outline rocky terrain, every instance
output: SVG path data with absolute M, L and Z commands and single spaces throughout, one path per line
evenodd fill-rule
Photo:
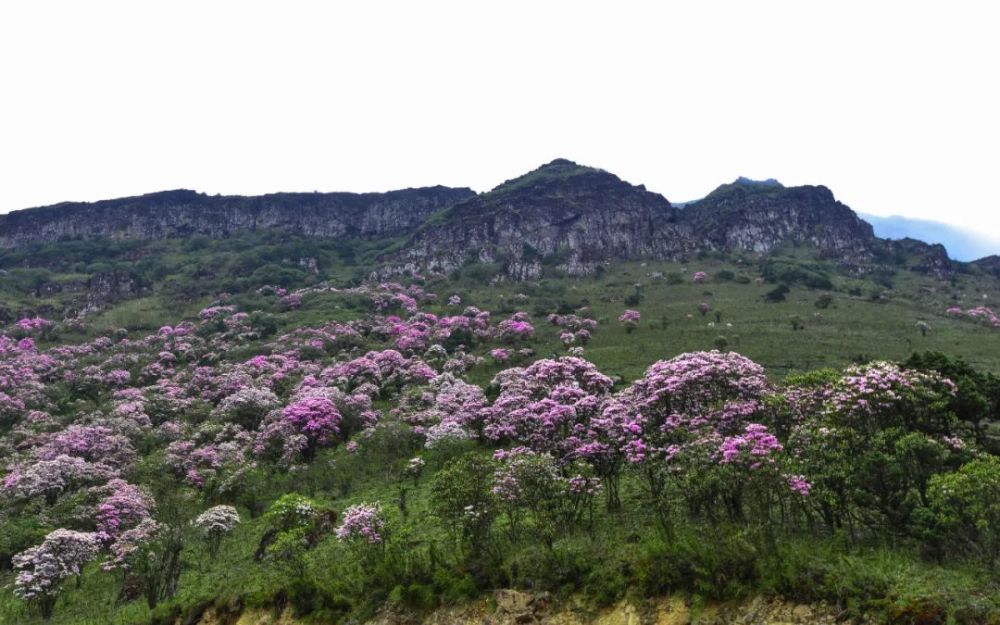
M 101 238 L 149 240 L 200 235 L 218 238 L 255 230 L 276 230 L 293 234 L 323 237 L 389 237 L 402 235 L 411 231 L 433 212 L 473 195 L 472 190 L 433 187 L 367 194 L 341 193 L 279 193 L 254 197 L 232 196 L 211 196 L 187 190 L 168 191 L 127 198 L 88 203 L 66 203 L 0 215 L 0 247 L 13 247 L 78 238 L 90 239 Z
M 247 232 L 270 230 L 305 236 L 347 239 L 405 239 L 382 258 L 385 275 L 413 272 L 446 273 L 473 261 L 494 265 L 500 278 L 536 279 L 547 265 L 573 275 L 591 274 L 608 261 L 641 258 L 679 260 L 704 250 L 766 254 L 786 244 L 813 246 L 820 255 L 855 273 L 872 272 L 888 256 L 905 254 L 915 258 L 913 269 L 945 276 L 953 267 L 943 247 L 912 240 L 890 241 L 876 238 L 871 227 L 823 186 L 784 187 L 775 181 L 758 182 L 742 179 L 721 186 L 706 197 L 678 209 L 662 196 L 631 184 L 606 171 L 559 159 L 477 196 L 471 189 L 439 187 L 364 194 L 340 193 L 281 193 L 255 197 L 213 196 L 182 190 L 90 203 L 68 203 L 16 212 L 0 217 L 0 248 L 14 248 L 69 239 L 127 239 L 152 240 L 200 235 L 219 239 Z
M 778 599 L 755 598 L 743 601 L 715 602 L 694 606 L 682 597 L 669 597 L 640 602 L 623 601 L 616 605 L 596 612 L 582 604 L 556 604 L 548 593 L 532 593 L 503 589 L 495 592 L 492 598 L 457 607 L 443 608 L 426 615 L 417 615 L 386 609 L 366 625 L 692 625 L 728 625 L 736 623 L 744 625 L 831 625 L 847 621 L 839 617 L 840 610 L 824 604 L 799 604 Z M 295 625 L 300 623 L 289 610 L 279 611 L 243 610 L 239 605 L 207 608 L 196 625 Z
M 471 258 L 488 263 L 499 262 L 508 276 L 522 279 L 540 276 L 543 263 L 556 265 L 571 274 L 590 274 L 600 262 L 614 258 L 671 258 L 695 251 L 697 247 L 688 227 L 681 224 L 681 212 L 660 195 L 649 192 L 643 186 L 633 186 L 604 171 L 580 166 L 565 160 L 556 160 L 528 174 L 506 182 L 489 192 L 460 202 L 416 232 L 401 255 L 411 269 L 426 268 L 432 271 L 449 271 L 462 265 Z

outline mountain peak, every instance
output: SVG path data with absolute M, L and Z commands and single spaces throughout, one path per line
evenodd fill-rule
M 756 180 L 741 176 L 734 181 L 721 185 L 707 195 L 705 199 L 736 194 L 742 195 L 751 194 L 764 194 L 780 192 L 786 188 L 775 179 L 771 178 L 764 180 Z
M 538 185 L 562 181 L 579 175 L 595 173 L 603 173 L 608 176 L 612 175 L 599 169 L 580 165 L 568 159 L 558 158 L 522 175 L 504 182 L 490 191 L 491 194 L 495 193 L 508 192 L 529 188 Z
M 763 180 L 752 179 L 744 176 L 740 176 L 735 180 L 733 184 L 750 187 L 767 188 L 783 188 L 784 186 L 777 180 L 773 178 L 770 178 Z

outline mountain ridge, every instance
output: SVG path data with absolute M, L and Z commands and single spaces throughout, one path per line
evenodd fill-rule
M 878 238 L 870 224 L 823 186 L 786 187 L 773 178 L 761 182 L 743 178 L 719 186 L 704 198 L 677 207 L 664 197 L 599 168 L 580 165 L 568 159 L 556 159 L 483 193 L 440 185 L 375 193 L 276 193 L 257 196 L 211 195 L 183 189 L 91 202 L 67 202 L 0 214 L 0 248 L 15 248 L 67 239 L 127 239 L 150 240 L 201 235 L 219 239 L 264 229 L 312 237 L 355 238 L 402 238 L 405 243 L 382 259 L 391 272 L 451 271 L 471 260 L 496 264 L 505 278 L 524 279 L 540 276 L 543 265 L 557 267 L 571 275 L 591 274 L 607 261 L 642 258 L 679 259 L 701 251 L 733 251 L 766 254 L 789 242 L 814 246 L 820 254 L 855 272 L 871 272 L 886 255 L 909 253 L 922 257 L 917 267 L 940 274 L 953 268 L 945 248 L 917 241 L 900 242 Z

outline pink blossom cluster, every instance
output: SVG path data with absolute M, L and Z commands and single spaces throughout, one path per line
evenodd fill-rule
M 103 570 L 128 570 L 136 566 L 144 564 L 141 560 L 145 554 L 143 549 L 161 537 L 165 527 L 151 518 L 145 518 L 134 527 L 125 531 L 118 535 L 108 548 L 111 557 L 102 564 Z
M 627 327 L 633 327 L 637 326 L 641 318 L 640 312 L 632 309 L 627 309 L 618 317 L 618 321 Z
M 28 317 L 20 319 L 16 322 L 15 327 L 25 332 L 33 332 L 47 329 L 52 327 L 55 323 L 38 316 L 28 318 Z
M 151 496 L 142 489 L 119 478 L 111 479 L 106 485 L 95 489 L 98 493 L 104 494 L 97 506 L 97 523 L 98 533 L 104 543 L 112 540 L 125 530 L 135 526 L 145 519 L 150 518 L 155 502 Z
M 297 293 L 292 293 L 281 297 L 280 301 L 281 307 L 285 310 L 296 310 L 302 307 L 302 296 Z
M 946 310 L 946 314 L 953 316 L 963 316 L 980 322 L 990 327 L 1000 328 L 1000 318 L 991 308 L 984 306 L 979 306 L 967 310 L 957 307 L 951 307 Z
M 951 381 L 936 375 L 902 368 L 894 363 L 876 362 L 867 365 L 850 367 L 832 389 L 826 407 L 827 413 L 836 413 L 852 421 L 860 423 L 876 413 L 882 414 L 904 406 L 908 403 L 912 405 L 928 404 L 954 394 L 957 388 Z
M 235 312 L 235 308 L 231 306 L 217 306 L 208 307 L 201 310 L 198 315 L 201 320 L 208 320 L 223 316 L 228 316 Z
M 27 464 L 14 466 L 3 479 L 2 490 L 16 497 L 26 499 L 42 496 L 51 501 L 64 492 L 77 488 L 104 482 L 117 475 L 117 471 L 102 463 L 92 463 L 78 457 L 60 455 L 48 460 L 40 460 Z
M 774 435 L 769 432 L 766 426 L 755 423 L 747 424 L 742 433 L 724 438 L 719 450 L 722 464 L 733 464 L 739 462 L 747 465 L 752 469 L 760 468 L 764 463 L 774 463 L 773 455 L 784 450 L 783 446 Z
M 784 477 L 791 491 L 804 497 L 809 496 L 812 486 L 803 475 L 785 475 Z
M 510 343 L 514 343 L 532 338 L 535 330 L 527 314 L 523 312 L 519 312 L 514 314 L 511 318 L 501 321 L 497 326 L 497 335 L 500 341 Z
M 484 411 L 484 436 L 489 440 L 519 443 L 537 451 L 551 451 L 562 457 L 578 445 L 579 436 L 591 416 L 599 410 L 602 398 L 608 394 L 612 386 L 612 380 L 599 372 L 593 364 L 580 358 L 566 357 L 556 360 L 540 359 L 526 368 L 508 369 L 497 374 L 492 384 L 501 390 L 492 406 Z
M 336 530 L 336 536 L 341 542 L 356 541 L 373 545 L 382 545 L 387 538 L 386 523 L 379 504 L 371 504 L 363 503 L 351 506 L 344 510 L 341 524 Z

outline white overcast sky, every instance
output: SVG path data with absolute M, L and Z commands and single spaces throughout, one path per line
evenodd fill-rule
M 93 200 L 178 187 L 220 193 L 255 194 L 282 190 L 367 191 L 436 184 L 486 189 L 559 156 L 601 167 L 677 201 L 693 199 L 738 176 L 775 177 L 787 184 L 825 184 L 856 211 L 936 219 L 1000 237 L 1000 155 L 1000 13 L 991 2 L 604 2 L 330 2 L 174 1 L 128 2 L 4 2 L 0 11 L 0 212 L 66 200 Z

